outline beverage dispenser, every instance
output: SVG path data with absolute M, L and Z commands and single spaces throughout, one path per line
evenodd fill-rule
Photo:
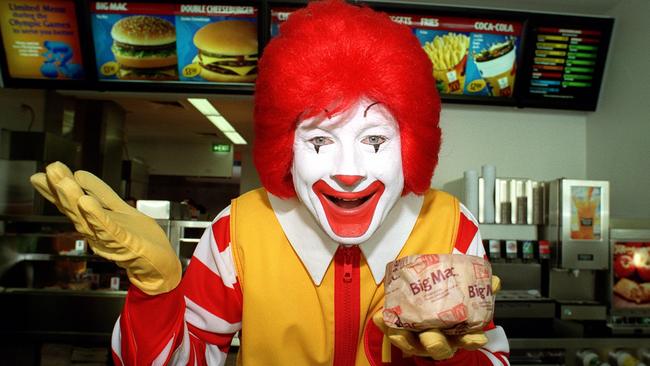
M 560 315 L 563 319 L 578 320 L 598 320 L 606 318 L 606 294 L 599 292 L 605 285 L 609 268 L 609 181 L 567 179 L 563 178 L 546 183 L 548 201 L 547 220 L 542 230 L 542 236 L 551 243 L 552 255 L 548 281 L 549 296 L 560 303 Z M 602 286 L 597 285 L 602 280 Z

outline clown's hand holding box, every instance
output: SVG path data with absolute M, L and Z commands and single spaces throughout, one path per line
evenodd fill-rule
M 260 62 L 255 94 L 255 163 L 264 188 L 245 193 L 223 210 L 205 232 L 180 283 L 180 266 L 162 232 L 155 228 L 155 222 L 129 208 L 97 178 L 85 172 L 72 173 L 59 163 L 33 178 L 34 185 L 74 222 L 78 230 L 87 236 L 96 252 L 126 268 L 131 282 L 124 309 L 115 326 L 112 342 L 113 356 L 117 365 L 223 365 L 233 335 L 241 330 L 239 361 L 245 365 L 347 365 L 426 364 L 433 362 L 444 365 L 507 365 L 508 343 L 503 330 L 491 323 L 465 334 L 451 335 L 443 329 L 412 330 L 389 328 L 381 317 L 385 302 L 384 281 L 387 263 L 413 255 L 444 254 L 485 255 L 475 219 L 454 197 L 429 187 L 438 158 L 441 134 L 438 125 L 440 106 L 430 61 L 408 28 L 392 22 L 387 15 L 338 1 L 312 2 L 304 9 L 294 12 L 266 48 Z

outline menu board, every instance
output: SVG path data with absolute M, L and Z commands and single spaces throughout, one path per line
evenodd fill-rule
M 0 26 L 9 77 L 21 79 L 60 79 L 79 80 L 84 78 L 84 71 L 80 46 L 79 35 L 74 0 L 49 0 L 45 1 L 23 0 L 2 1 L 0 5 Z
M 528 55 L 527 77 L 529 81 L 526 86 L 525 99 L 534 106 L 541 103 L 564 105 L 571 107 L 581 106 L 581 109 L 595 109 L 597 101 L 611 29 L 611 22 L 607 28 L 607 20 L 594 18 L 593 22 L 580 25 L 572 24 L 568 21 L 569 26 L 558 26 L 557 22 L 532 26 L 530 47 Z
M 433 72 L 439 92 L 443 95 L 457 95 L 508 98 L 513 96 L 522 28 L 521 22 L 488 19 L 392 14 L 391 17 L 394 21 L 410 26 L 433 64 Z
M 284 7 L 271 8 L 271 20 L 270 33 L 271 37 L 275 37 L 279 34 L 279 30 L 280 24 L 287 20 L 289 16 L 293 11 L 297 10 L 296 8 Z
M 237 6 L 193 4 L 147 3 L 127 3 L 93 2 L 91 20 L 99 80 L 156 81 L 177 81 L 195 83 L 251 83 L 256 79 L 258 55 L 257 8 L 250 6 Z
M 390 13 L 390 17 L 395 22 L 409 26 L 434 65 L 433 72 L 439 92 L 443 95 L 458 95 L 509 98 L 513 97 L 522 29 L 522 22 L 484 19 L 426 15 L 428 16 Z M 271 9 L 271 23 L 270 32 L 272 38 L 278 34 L 280 24 L 286 20 L 295 8 L 280 7 Z
M 643 310 L 650 311 L 650 242 L 618 242 L 614 244 L 612 270 L 613 281 L 612 308 L 615 310 Z

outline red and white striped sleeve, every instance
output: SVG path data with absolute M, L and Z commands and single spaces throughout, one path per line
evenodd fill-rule
M 485 346 L 475 351 L 461 351 L 449 360 L 442 362 L 438 362 L 437 365 L 451 366 L 470 365 L 482 365 L 509 366 L 509 345 L 508 340 L 504 331 L 500 326 L 495 326 L 492 321 L 484 330 L 489 342 Z M 460 218 L 458 234 L 453 253 L 479 256 L 487 259 L 486 253 L 480 235 L 478 222 L 466 207 L 460 204 Z
M 113 359 L 117 365 L 223 365 L 233 336 L 241 329 L 242 293 L 239 285 L 231 251 L 229 226 L 230 216 L 230 206 L 219 214 L 210 227 L 206 229 L 198 244 L 188 267 L 179 286 L 171 292 L 154 296 L 147 295 L 132 285 L 129 290 L 123 311 L 114 328 L 112 340 Z

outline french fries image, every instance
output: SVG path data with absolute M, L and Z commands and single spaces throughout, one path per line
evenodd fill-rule
M 441 36 L 437 36 L 431 41 L 425 43 L 423 47 L 425 51 L 431 60 L 436 70 L 448 70 L 453 68 L 468 54 L 469 41 L 469 37 L 463 34 L 452 33 L 448 33 Z

